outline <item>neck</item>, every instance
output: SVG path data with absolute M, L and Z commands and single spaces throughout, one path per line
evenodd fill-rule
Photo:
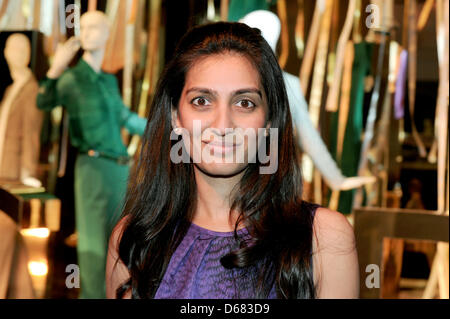
M 18 82 L 25 81 L 28 77 L 30 75 L 31 71 L 28 67 L 24 67 L 20 68 L 14 68 L 10 69 L 10 74 L 13 81 L 14 82 Z
M 219 231 L 230 231 L 234 230 L 236 220 L 238 216 L 238 212 L 234 212 L 230 215 L 231 200 L 233 188 L 238 184 L 243 175 L 243 172 L 231 177 L 222 178 L 212 177 L 205 174 L 196 167 L 195 166 L 194 171 L 197 187 L 197 205 L 193 221 L 195 223 L 206 228 L 212 229 Z
M 87 51 L 84 53 L 82 58 L 87 62 L 96 73 L 100 72 L 105 52 L 105 48 L 93 51 Z

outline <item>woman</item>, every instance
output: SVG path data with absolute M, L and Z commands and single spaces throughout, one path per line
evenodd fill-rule
M 161 76 L 149 116 L 140 157 L 131 177 L 122 219 L 116 226 L 110 239 L 107 267 L 107 297 L 158 298 L 358 298 L 359 278 L 357 257 L 352 229 L 343 215 L 302 201 L 301 179 L 288 104 L 281 71 L 273 52 L 258 30 L 239 23 L 221 23 L 199 26 L 186 34 L 180 42 L 173 58 Z M 277 161 L 276 171 L 262 175 L 261 155 L 251 151 L 258 142 L 258 151 L 265 145 L 270 151 L 270 162 Z M 181 139 L 191 161 L 175 161 L 172 150 Z M 228 135 L 240 129 L 257 131 L 256 142 L 248 136 L 237 135 L 230 143 Z M 244 149 L 244 161 L 225 161 L 238 148 Z M 171 141 L 171 129 L 181 136 L 175 141 Z M 195 136 L 202 139 L 196 144 Z M 213 152 L 212 159 L 205 160 Z M 200 153 L 200 160 L 194 159 Z

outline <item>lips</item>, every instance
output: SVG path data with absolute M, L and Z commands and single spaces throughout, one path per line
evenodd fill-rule
M 227 143 L 223 141 L 203 141 L 203 143 L 204 143 L 211 146 L 224 147 L 233 147 L 238 146 L 237 144 L 233 143 Z
M 221 153 L 229 153 L 227 152 L 232 151 L 237 147 L 241 145 L 242 144 L 226 143 L 223 141 L 203 141 L 201 142 L 205 144 L 205 146 L 216 152 Z

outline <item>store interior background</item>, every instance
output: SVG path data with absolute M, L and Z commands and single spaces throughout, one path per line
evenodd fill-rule
M 75 231 L 74 219 L 73 176 L 75 160 L 77 150 L 69 145 L 65 174 L 61 177 L 55 176 L 54 165 L 48 160 L 56 144 L 60 143 L 62 126 L 54 128 L 48 115 L 41 136 L 42 143 L 40 162 L 42 179 L 47 190 L 61 200 L 61 222 L 59 231 L 50 234 L 48 245 L 48 269 L 45 298 L 77 298 L 79 290 L 75 288 L 69 289 L 66 284 L 67 273 L 66 266 L 77 263 L 75 247 L 69 243 L 68 239 Z M 434 9 L 424 29 L 418 32 L 416 102 L 414 121 L 428 150 L 432 145 L 434 137 L 434 127 L 436 104 L 439 80 L 439 69 L 436 45 L 436 25 Z M 411 126 L 409 121 L 405 120 L 405 130 L 407 136 L 400 148 L 401 155 L 403 159 L 394 172 L 390 172 L 388 190 L 394 193 L 394 188 L 400 186 L 401 194 L 399 208 L 406 208 L 410 202 L 412 191 L 419 189 L 424 210 L 437 211 L 437 166 L 420 157 L 411 134 Z M 162 0 L 161 4 L 158 46 L 160 58 L 159 72 L 172 55 L 177 42 L 189 27 L 207 22 L 208 10 L 213 4 L 216 11 L 216 19 L 220 19 L 221 1 L 195 0 Z M 406 240 L 404 245 L 400 278 L 394 293 L 384 295 L 388 298 L 421 298 L 429 275 L 436 250 L 436 242 Z M 297 76 L 303 59 L 298 57 L 295 45 L 295 29 L 298 9 L 296 0 L 285 0 L 289 41 L 289 54 L 284 70 Z M 31 68 L 39 80 L 44 77 L 49 65 L 45 37 L 40 31 L 21 31 L 28 36 L 32 43 L 32 57 Z M 323 102 L 320 123 L 321 134 L 326 144 L 330 143 L 331 116 L 326 110 Z M 0 98 L 11 81 L 5 60 L 0 56 Z M 305 34 L 307 37 L 311 23 L 316 1 L 304 1 Z M 400 34 L 402 27 L 404 0 L 395 0 L 394 12 L 397 19 L 395 29 Z M 339 0 L 338 11 L 335 15 L 338 29 L 341 30 L 345 19 L 347 7 L 344 2 Z M 136 67 L 133 74 L 134 93 L 136 92 L 144 71 Z M 364 117 L 367 116 L 372 92 L 368 90 L 364 96 Z M 15 31 L 0 31 L 0 48 L 3 48 L 7 37 Z M 137 111 L 140 95 L 133 93 L 132 108 Z M 105 11 L 108 0 L 97 0 L 97 9 Z M 330 190 L 323 186 L 324 201 L 322 205 L 327 206 Z M 123 77 L 123 69 L 119 69 L 115 73 L 121 86 Z M 408 94 L 405 99 L 405 118 L 409 120 Z M 81 13 L 88 11 L 88 1 L 81 1 Z M 338 33 L 332 33 L 330 41 L 336 45 Z M 145 12 L 149 12 L 152 0 L 147 0 L 145 4 Z M 423 6 L 426 0 L 417 0 L 418 12 Z M 149 14 L 144 19 L 145 29 L 149 28 Z M 276 4 L 270 6 L 271 11 L 277 13 L 278 8 Z M 74 30 L 67 28 L 67 37 L 73 35 Z M 369 30 L 363 26 L 360 30 L 364 36 Z M 362 9 L 368 5 L 369 1 L 363 0 Z M 362 21 L 369 15 L 362 11 Z M 65 1 L 66 7 L 75 1 Z M 376 67 L 374 57 L 372 69 Z M 82 55 L 80 53 L 71 65 Z M 280 41 L 278 51 L 282 50 Z M 323 101 L 326 96 L 326 88 L 323 97 Z M 439 293 L 434 297 L 439 299 Z M 382 103 L 378 103 L 379 109 Z

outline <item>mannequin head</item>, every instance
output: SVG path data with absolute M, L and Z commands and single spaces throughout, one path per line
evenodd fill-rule
M 278 16 L 270 11 L 264 10 L 257 10 L 248 14 L 242 18 L 239 22 L 244 23 L 253 28 L 261 30 L 262 35 L 266 41 L 267 41 L 274 52 L 276 51 L 276 46 L 278 42 L 281 30 L 281 24 Z
M 80 25 L 80 37 L 81 45 L 82 49 L 89 52 L 101 50 L 105 48 L 110 32 L 110 28 L 109 21 L 107 17 L 103 12 L 99 11 L 89 11 L 81 16 Z
M 19 33 L 15 33 L 8 37 L 5 47 L 4 51 L 4 55 L 9 67 L 11 73 L 28 68 L 30 61 L 31 48 L 29 39 L 23 34 Z

